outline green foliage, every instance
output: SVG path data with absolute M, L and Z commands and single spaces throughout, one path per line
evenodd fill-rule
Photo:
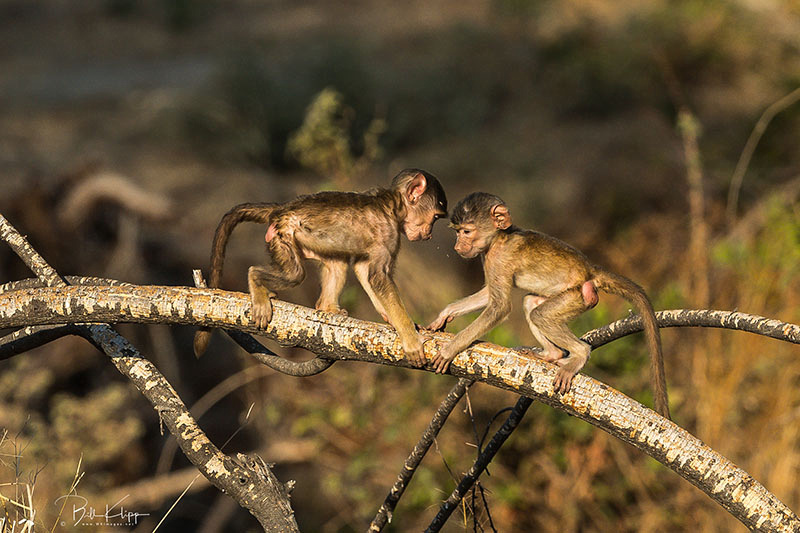
M 287 152 L 304 166 L 324 176 L 331 176 L 340 188 L 347 188 L 354 179 L 358 178 L 382 155 L 377 139 L 385 129 L 385 121 L 378 119 L 373 120 L 364 133 L 363 142 L 363 154 L 359 157 L 354 156 L 351 144 L 351 130 L 355 111 L 344 104 L 342 95 L 333 88 L 326 88 L 317 95 L 309 106 L 302 126 L 290 135 L 287 146 Z
M 228 52 L 222 61 L 215 83 L 206 93 L 198 95 L 183 111 L 184 133 L 200 150 L 215 156 L 248 161 L 264 167 L 284 169 L 291 163 L 286 158 L 286 149 L 289 135 L 303 124 L 306 108 L 315 96 L 328 87 L 335 88 L 354 111 L 352 122 L 352 134 L 355 139 L 364 139 L 363 133 L 369 125 L 365 118 L 373 114 L 375 106 L 371 81 L 360 52 L 352 43 L 342 39 L 333 39 L 325 43 L 298 44 L 289 56 L 270 57 L 268 47 L 252 47 Z M 355 151 L 359 154 L 364 150 L 359 141 L 353 141 Z
M 797 267 L 800 263 L 800 212 L 780 198 L 774 197 L 764 207 L 766 219 L 762 233 L 763 237 L 750 243 L 732 239 L 721 240 L 711 251 L 711 258 L 716 265 L 727 270 L 737 270 L 745 277 L 752 280 L 761 280 L 765 282 L 764 290 L 776 295 L 789 286 L 797 278 Z M 774 274 L 766 278 L 760 275 L 765 269 Z
M 126 412 L 125 407 L 130 404 L 134 394 L 129 387 L 123 384 L 114 384 L 81 398 L 68 394 L 59 394 L 53 397 L 51 413 L 51 429 L 54 441 L 59 443 L 59 455 L 75 458 L 83 456 L 83 462 L 86 468 L 95 468 L 102 465 L 108 465 L 123 458 L 132 459 L 129 454 L 132 446 L 142 435 L 144 430 L 142 422 L 136 413 Z

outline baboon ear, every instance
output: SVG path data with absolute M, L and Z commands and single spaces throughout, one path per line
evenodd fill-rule
M 496 204 L 491 210 L 492 221 L 497 229 L 504 230 L 508 228 L 512 225 L 512 219 L 508 208 L 502 204 Z
M 427 181 L 425 177 L 422 173 L 417 173 L 410 181 L 407 187 L 407 199 L 411 204 L 415 204 L 426 190 L 427 186 Z

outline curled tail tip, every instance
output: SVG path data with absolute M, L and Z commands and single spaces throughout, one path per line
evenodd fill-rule
M 193 347 L 195 356 L 199 359 L 205 352 L 207 348 L 210 341 L 211 335 L 211 331 L 207 329 L 200 329 L 195 333 Z

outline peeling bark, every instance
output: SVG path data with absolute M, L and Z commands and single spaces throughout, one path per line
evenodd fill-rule
M 274 300 L 274 317 L 268 328 L 262 331 L 252 325 L 249 314 L 251 304 L 247 295 L 228 291 L 179 287 L 136 286 L 132 287 L 64 287 L 16 290 L 0 296 L 0 328 L 73 322 L 123 322 L 187 324 L 236 329 L 268 336 L 281 344 L 300 346 L 329 359 L 356 360 L 413 368 L 404 358 L 399 340 L 391 328 L 335 314 L 326 313 Z M 478 343 L 458 355 L 451 364 L 451 374 L 487 383 L 543 402 L 584 420 L 633 445 L 673 470 L 701 489 L 753 531 L 800 531 L 800 521 L 794 513 L 748 474 L 683 429 L 609 386 L 582 374 L 575 377 L 571 391 L 564 395 L 554 392 L 552 385 L 557 367 L 517 351 L 487 343 Z M 425 357 L 430 361 L 453 335 L 437 332 L 425 346 Z

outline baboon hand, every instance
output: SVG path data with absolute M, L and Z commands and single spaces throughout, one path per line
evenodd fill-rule
M 438 317 L 425 328 L 426 329 L 432 331 L 443 331 L 448 323 L 452 321 L 454 317 L 445 310 L 437 316 Z
M 434 368 L 436 373 L 444 374 L 448 370 L 450 363 L 455 357 L 456 353 L 452 353 L 451 343 L 441 349 L 439 353 L 433 361 Z

